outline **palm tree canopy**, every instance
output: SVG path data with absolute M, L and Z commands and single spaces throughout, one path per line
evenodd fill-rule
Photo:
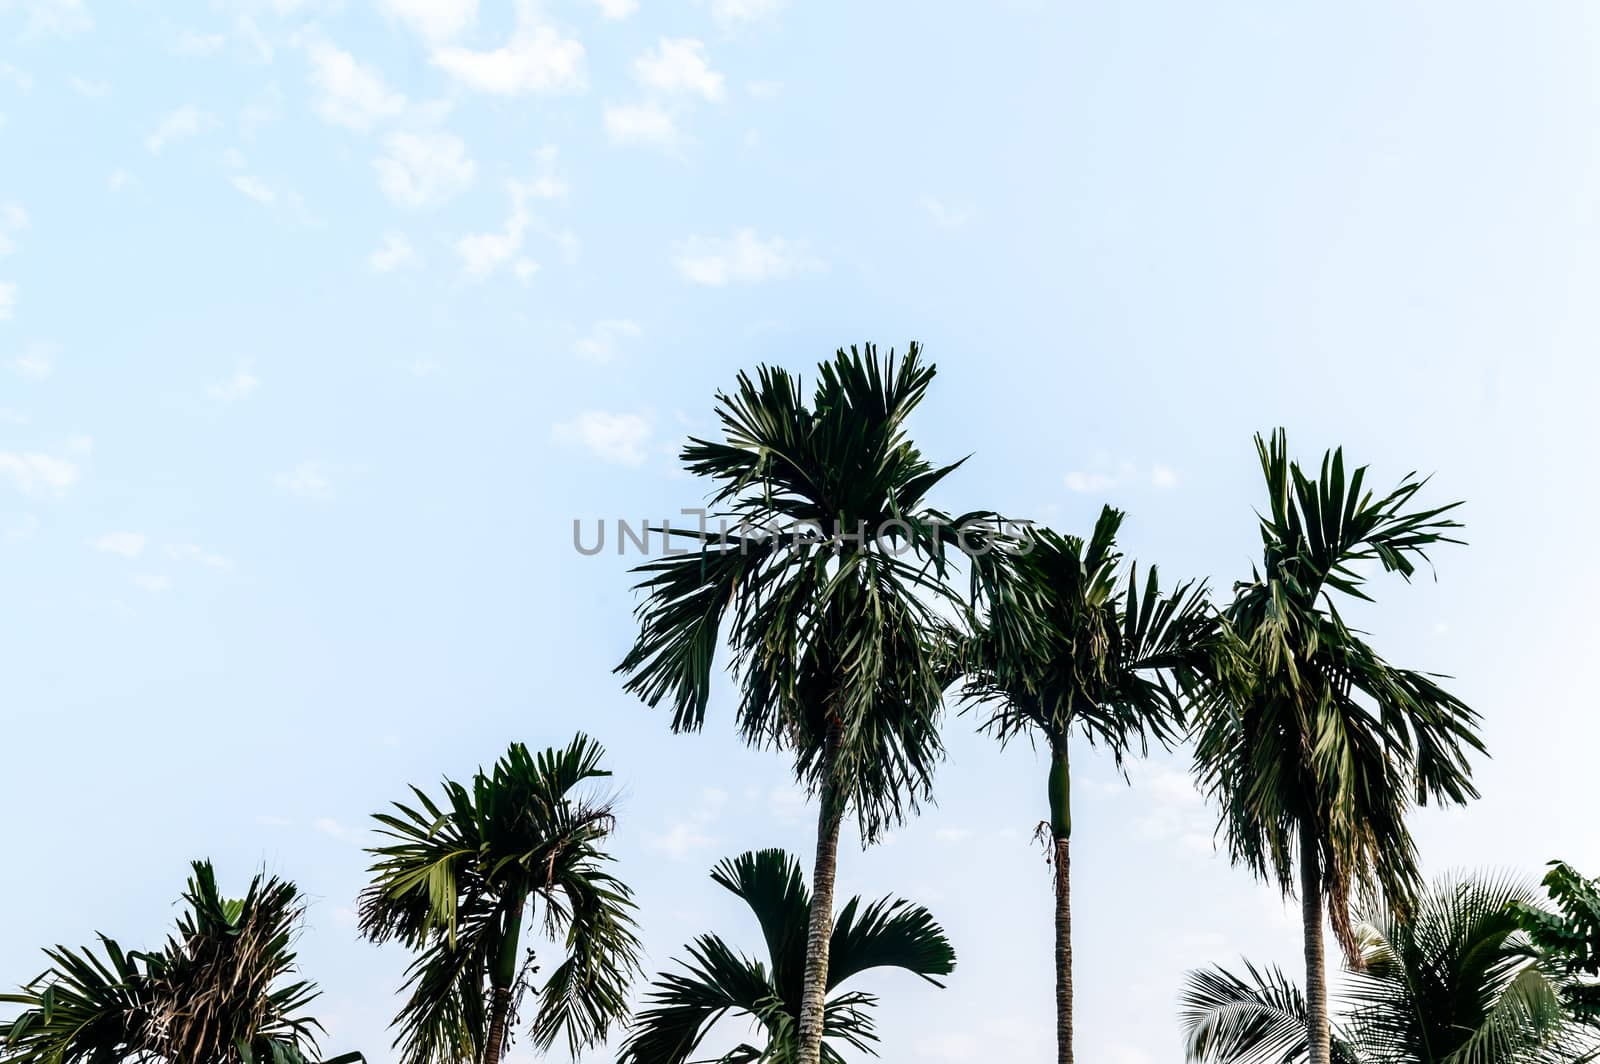
M 1334 1056 L 1357 1064 L 1530 1064 L 1574 1060 L 1594 1047 L 1594 1036 L 1584 1034 L 1560 1001 L 1563 978 L 1551 965 L 1530 953 L 1517 913 L 1535 900 L 1531 890 L 1501 878 L 1449 879 L 1417 898 L 1408 913 L 1369 906 L 1356 929 L 1362 946 L 1362 963 L 1347 973 L 1347 1010 L 1334 1031 Z M 1188 1059 L 1211 1064 L 1294 1064 L 1307 1059 L 1305 1006 L 1299 990 L 1277 970 L 1247 966 L 1245 977 L 1217 968 L 1191 973 L 1183 1001 Z
M 798 1023 L 811 900 L 798 861 L 781 850 L 769 849 L 723 861 L 711 872 L 714 881 L 746 902 L 761 928 L 766 946 L 765 961 L 748 957 L 714 934 L 702 935 L 689 945 L 682 972 L 664 973 L 653 986 L 620 1057 L 621 1064 L 684 1064 L 717 1022 L 731 1015 L 744 1015 L 764 1029 L 765 1047 L 741 1045 L 718 1059 L 718 1064 L 787 1060 L 793 1052 Z M 953 972 L 956 958 L 948 939 L 927 910 L 903 900 L 887 898 L 868 903 L 853 897 L 841 909 L 832 934 L 828 983 L 830 994 L 860 972 L 879 967 L 901 968 L 941 987 L 939 978 Z M 829 997 L 825 1011 L 823 1060 L 838 1062 L 843 1059 L 828 1039 L 868 1053 L 876 1038 L 870 1012 L 876 998 L 861 992 L 842 992 Z
M 1555 911 L 1533 904 L 1518 904 L 1519 921 L 1537 949 L 1569 977 L 1564 993 L 1569 1009 L 1588 1022 L 1600 1026 L 1600 939 L 1600 880 L 1589 880 L 1566 862 L 1554 861 L 1542 882 Z
M 410 1064 L 448 1064 L 482 1057 L 488 1035 L 490 978 L 502 943 L 513 932 L 529 899 L 541 904 L 544 933 L 565 956 L 538 988 L 539 1006 L 531 1026 L 534 1045 L 546 1050 L 564 1034 L 573 1053 L 604 1039 L 610 1023 L 626 1015 L 628 986 L 639 967 L 631 891 L 605 869 L 612 858 L 600 848 L 613 828 L 609 803 L 576 792 L 582 785 L 611 775 L 600 767 L 604 749 L 581 734 L 564 749 L 548 749 L 535 756 L 523 744 L 513 744 L 490 772 L 478 771 L 470 788 L 447 779 L 440 802 L 414 787 L 415 805 L 396 803 L 394 812 L 374 815 L 391 842 L 373 849 L 372 881 L 360 898 L 360 930 L 372 941 L 399 940 L 420 953 L 408 970 L 410 996 L 396 1020 L 403 1059 Z M 531 952 L 513 980 L 518 989 L 528 984 L 534 973 Z
M 1164 744 L 1176 737 L 1183 718 L 1180 693 L 1200 659 L 1199 649 L 1211 626 L 1204 585 L 1187 581 L 1163 596 L 1155 566 L 1140 580 L 1137 564 L 1131 565 L 1124 584 L 1117 573 L 1124 558 L 1115 543 L 1124 514 L 1106 505 L 1088 540 L 1043 529 L 1030 530 L 1026 550 L 997 554 L 987 586 L 988 616 L 964 647 L 965 697 L 992 707 L 984 725 L 1005 740 L 1025 731 L 1041 734 L 1055 748 L 1076 728 L 1089 742 L 1108 746 L 1119 762 L 1135 742 L 1143 752 L 1150 737 Z
M 1309 826 L 1319 841 L 1318 864 L 1335 929 L 1348 958 L 1359 952 L 1347 911 L 1352 885 L 1388 893 L 1401 903 L 1419 887 L 1415 846 L 1403 818 L 1413 802 L 1463 802 L 1475 797 L 1468 755 L 1484 749 L 1475 731 L 1479 715 L 1426 674 L 1390 665 L 1343 621 L 1334 595 L 1366 601 L 1364 569 L 1373 560 L 1408 579 L 1433 545 L 1452 542 L 1454 504 L 1424 509 L 1412 505 L 1426 482 L 1411 474 L 1381 498 L 1366 489 L 1367 469 L 1358 467 L 1347 479 L 1342 451 L 1328 452 L 1314 478 L 1288 459 L 1285 434 L 1256 441 L 1271 504 L 1259 520 L 1264 563 L 1240 585 L 1224 615 L 1245 664 L 1215 685 L 1197 729 L 1196 765 L 1200 781 L 1222 806 L 1221 824 L 1234 858 L 1290 891 L 1300 829 Z
M 906 436 L 905 423 L 924 396 L 935 371 L 913 343 L 903 359 L 879 359 L 875 347 L 852 348 L 821 365 L 811 402 L 805 404 L 799 379 L 780 368 L 761 366 L 753 377 L 741 372 L 735 390 L 716 396 L 723 441 L 691 439 L 680 455 L 689 472 L 712 481 L 709 522 L 722 524 L 719 532 L 678 532 L 694 548 L 640 565 L 639 636 L 617 671 L 627 675 L 626 688 L 652 705 L 670 704 L 674 730 L 697 730 L 703 725 L 716 649 L 725 638 L 741 689 L 737 723 L 747 743 L 791 750 L 799 777 L 814 788 L 829 780 L 855 802 L 864 837 L 869 839 L 927 797 L 934 765 L 942 750 L 937 729 L 950 627 L 940 604 L 960 606 L 948 583 L 947 549 L 980 515 L 949 516 L 926 506 L 926 495 L 961 463 L 933 467 Z
M 187 907 L 163 949 L 154 952 L 126 951 L 110 937 L 100 936 L 103 959 L 92 950 L 46 949 L 52 968 L 18 994 L 0 995 L 0 1001 L 26 1007 L 8 1028 L 0 1028 L 0 1060 L 10 1064 L 115 1064 L 124 1060 L 169 1062 L 173 1064 L 303 1064 L 316 1058 L 319 1023 L 304 1011 L 319 993 L 311 982 L 293 979 L 296 958 L 289 944 L 303 916 L 303 903 L 294 884 L 276 877 L 256 876 L 242 899 L 223 899 L 210 862 L 195 862 L 183 899 Z M 346 1054 L 330 1064 L 360 1060 L 360 1054 Z

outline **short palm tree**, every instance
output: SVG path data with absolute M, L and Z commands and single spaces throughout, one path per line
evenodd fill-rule
M 1544 957 L 1567 977 L 1563 992 L 1568 1008 L 1576 1016 L 1600 1030 L 1600 944 L 1600 879 L 1588 879 L 1566 862 L 1554 861 L 1542 881 L 1554 911 L 1541 905 L 1523 904 L 1517 907 L 1524 930 Z
M 950 647 L 946 615 L 962 607 L 947 582 L 946 545 L 961 541 L 974 515 L 953 519 L 928 507 L 925 498 L 958 464 L 932 467 L 906 436 L 905 425 L 935 375 L 914 344 L 902 360 L 881 360 L 871 345 L 824 362 L 809 406 L 795 377 L 766 365 L 716 400 L 724 441 L 691 440 L 681 454 L 688 471 L 713 482 L 710 520 L 723 522 L 725 531 L 684 537 L 698 546 L 641 565 L 640 635 L 617 670 L 628 676 L 626 687 L 651 705 L 670 704 L 674 731 L 695 731 L 703 727 L 716 651 L 725 638 L 741 688 L 737 725 L 748 744 L 788 751 L 797 775 L 819 799 L 811 917 L 799 1017 L 798 1064 L 817 1064 L 821 1050 L 839 831 L 847 810 L 854 809 L 866 843 L 930 795 L 932 769 L 942 750 L 938 726 Z
M 1164 745 L 1180 735 L 1183 719 L 1180 690 L 1204 652 L 1212 626 L 1203 586 L 1186 582 L 1164 597 L 1153 566 L 1142 584 L 1135 564 L 1123 583 L 1118 571 L 1123 557 L 1114 544 L 1124 514 L 1106 506 L 1088 540 L 1037 529 L 1026 552 L 997 556 L 986 615 L 963 650 L 964 697 L 987 710 L 984 726 L 1004 743 L 1021 735 L 1043 745 L 1049 754 L 1048 819 L 1040 828 L 1049 834 L 1054 872 L 1058 1061 L 1072 1062 L 1072 962 L 1070 884 L 1071 795 L 1070 748 L 1074 739 L 1106 750 L 1120 766 L 1131 751 L 1144 753 L 1151 738 Z
M 1470 878 L 1443 882 L 1402 913 L 1386 908 L 1369 910 L 1355 926 L 1361 963 L 1349 972 L 1345 1008 L 1331 1035 L 1333 1058 L 1344 1064 L 1540 1064 L 1590 1059 L 1596 1036 L 1575 1023 L 1561 1001 L 1563 975 L 1531 951 L 1519 925 L 1518 909 L 1535 904 L 1533 891 L 1506 880 Z M 1218 967 L 1190 974 L 1183 1000 L 1188 1060 L 1205 1064 L 1296 1064 L 1309 1059 L 1307 1004 L 1299 989 L 1277 969 L 1247 966 L 1244 977 Z
M 297 967 L 290 943 L 303 917 L 303 902 L 294 884 L 275 877 L 256 876 L 242 899 L 223 899 L 210 862 L 195 862 L 183 899 L 186 905 L 175 933 L 159 952 L 126 951 L 114 940 L 100 935 L 103 958 L 92 949 L 46 949 L 52 968 L 17 994 L 0 995 L 0 1002 L 21 1005 L 26 1009 L 0 1032 L 0 1060 L 10 1064 L 110 1064 L 125 1060 L 174 1064 L 302 1064 L 317 1059 L 318 1022 L 305 1011 L 319 993 L 312 983 L 292 979 Z M 342 1064 L 362 1058 L 353 1052 L 329 1063 Z
M 1291 892 L 1298 868 L 1307 976 L 1307 1012 L 1312 1064 L 1328 1064 L 1330 1055 L 1322 933 L 1326 912 L 1349 961 L 1359 961 L 1359 947 L 1348 912 L 1352 888 L 1382 893 L 1400 910 L 1419 887 L 1418 856 L 1404 819 L 1413 802 L 1464 802 L 1477 795 L 1470 781 L 1469 751 L 1482 751 L 1475 712 L 1425 674 L 1390 665 L 1341 617 L 1334 596 L 1368 601 L 1362 569 L 1372 561 L 1409 579 L 1418 561 L 1460 525 L 1448 516 L 1454 506 L 1413 507 L 1425 482 L 1410 474 L 1390 493 L 1377 497 L 1365 489 L 1365 466 L 1347 478 L 1341 450 L 1327 454 L 1314 477 L 1289 460 L 1283 431 L 1256 443 L 1269 494 L 1269 510 L 1259 518 L 1264 558 L 1251 580 L 1238 584 L 1224 616 L 1244 663 L 1213 687 L 1197 726 L 1196 766 L 1200 782 L 1221 805 L 1221 827 L 1234 860 Z
M 681 972 L 664 974 L 655 984 L 620 1056 L 620 1064 L 685 1064 L 720 1020 L 743 1016 L 762 1032 L 763 1045 L 742 1044 L 715 1059 L 715 1064 L 788 1064 L 797 1058 L 799 1017 L 811 903 L 798 860 L 780 850 L 769 849 L 723 861 L 711 872 L 714 881 L 747 902 L 766 940 L 766 962 L 748 958 L 715 934 L 702 935 L 687 947 L 691 958 Z M 876 1039 L 871 1011 L 877 999 L 863 992 L 833 993 L 846 980 L 870 968 L 895 967 L 933 982 L 954 970 L 956 954 L 928 911 L 903 900 L 887 898 L 868 904 L 854 897 L 846 903 L 833 927 L 821 1060 L 842 1063 L 837 1043 L 870 1053 Z
M 530 1028 L 534 1045 L 545 1051 L 564 1035 L 573 1054 L 604 1039 L 611 1023 L 626 1016 L 628 987 L 639 966 L 630 890 L 605 869 L 611 859 L 602 848 L 614 827 L 610 804 L 578 789 L 610 773 L 601 769 L 602 747 L 580 734 L 564 749 L 551 748 L 535 756 L 517 743 L 487 772 L 479 770 L 470 787 L 446 779 L 438 802 L 414 786 L 415 807 L 396 802 L 393 813 L 374 814 L 389 842 L 368 851 L 377 858 L 359 907 L 361 933 L 374 942 L 399 940 L 419 954 L 408 970 L 408 997 L 395 1021 L 403 1064 L 497 1064 L 506 1049 L 521 997 L 534 986 L 533 950 L 522 951 L 523 926 L 537 918 L 563 958 L 535 990 L 539 1004 Z

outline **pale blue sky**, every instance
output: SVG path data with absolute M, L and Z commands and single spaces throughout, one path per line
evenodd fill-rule
M 1436 472 L 1433 498 L 1466 498 L 1469 546 L 1439 556 L 1439 582 L 1383 583 L 1380 609 L 1357 614 L 1395 661 L 1440 671 L 1483 713 L 1492 750 L 1474 809 L 1416 818 L 1430 869 L 1479 864 L 1528 872 L 1556 855 L 1600 869 L 1592 811 L 1577 800 L 1600 735 L 1585 673 L 1600 647 L 1592 547 L 1600 260 L 1600 18 L 1589 4 L 1353 3 L 1318 11 L 1278 4 L 568 0 L 264 0 L 187 4 L 0 0 L 0 697 L 8 835 L 0 889 L 0 982 L 33 977 L 43 942 L 151 941 L 166 928 L 190 858 L 209 854 L 232 885 L 263 864 L 294 879 L 315 899 L 301 951 L 338 1049 L 384 1061 L 403 956 L 359 944 L 350 925 L 368 814 L 416 783 L 467 774 L 515 739 L 546 746 L 585 728 L 608 746 L 624 793 L 618 855 L 639 892 L 652 970 L 706 928 L 755 946 L 755 928 L 704 876 L 715 859 L 758 845 L 808 846 L 809 824 L 778 757 L 740 748 L 722 696 L 703 736 L 674 738 L 609 675 L 633 634 L 623 560 L 574 554 L 572 519 L 662 517 L 701 500 L 672 459 L 686 432 L 710 430 L 710 394 L 762 359 L 805 370 L 841 343 L 923 341 L 941 371 L 915 430 L 931 457 L 975 456 L 936 501 L 951 509 L 991 507 L 1083 531 L 1103 500 L 1127 507 L 1130 552 L 1226 590 L 1254 556 L 1252 432 L 1283 423 L 1302 457 L 1338 441 L 1386 482 L 1413 468 Z M 947 991 L 881 977 L 885 1062 L 1050 1060 L 1049 875 L 1029 833 L 1041 817 L 1043 764 L 1023 746 L 1001 752 L 953 719 L 937 807 L 869 853 L 846 847 L 843 889 L 915 897 L 945 922 L 962 959 Z M 1074 870 L 1081 1058 L 1120 1064 L 1178 1060 L 1175 1000 L 1184 968 L 1238 955 L 1295 962 L 1296 920 L 1211 848 L 1211 815 L 1187 785 L 1181 756 L 1134 767 L 1132 788 L 1080 755 Z

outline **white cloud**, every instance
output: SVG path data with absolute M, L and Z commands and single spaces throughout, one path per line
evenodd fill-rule
M 517 25 L 508 43 L 500 48 L 482 51 L 456 46 L 440 48 L 433 53 L 432 62 L 458 80 L 478 91 L 502 95 L 549 94 L 583 91 L 587 83 L 585 50 L 581 42 L 540 21 L 536 4 L 531 0 L 523 0 L 518 6 Z
M 454 39 L 473 24 L 477 18 L 478 0 L 379 0 L 378 6 L 389 16 L 402 22 L 428 42 L 441 42 Z
M 258 389 L 260 382 L 247 368 L 241 367 L 227 380 L 208 387 L 207 394 L 212 400 L 222 403 L 232 403 L 249 397 Z
M 8 477 L 25 495 L 34 495 L 46 492 L 61 496 L 77 482 L 81 472 L 75 461 L 68 457 L 40 452 L 11 452 L 0 452 L 0 476 Z
M 388 273 L 419 266 L 422 260 L 409 241 L 403 234 L 391 232 L 385 235 L 381 244 L 369 254 L 367 262 L 370 268 L 379 273 Z
M 677 143 L 679 135 L 674 115 L 656 103 L 647 101 L 641 104 L 609 106 L 604 110 L 604 124 L 609 137 L 614 143 L 670 146 Z
M 587 335 L 579 339 L 574 346 L 574 352 L 583 359 L 600 364 L 609 363 L 615 359 L 620 341 L 627 338 L 637 338 L 641 333 L 640 327 L 630 319 L 602 320 L 595 324 Z
M 130 559 L 138 557 L 143 551 L 146 544 L 146 537 L 140 533 L 128 531 L 118 531 L 105 534 L 94 541 L 93 548 L 99 552 L 113 554 Z
M 703 42 L 692 38 L 661 38 L 655 48 L 644 53 L 635 60 L 633 70 L 635 78 L 648 89 L 665 94 L 683 94 L 699 96 L 714 102 L 722 100 L 725 94 L 725 80 L 723 75 L 710 69 Z
M 772 19 L 783 7 L 786 0 L 712 0 L 711 9 L 713 16 L 719 21 L 726 23 L 751 23 Z
M 161 593 L 170 589 L 171 581 L 168 576 L 157 574 L 137 574 L 132 577 L 132 582 L 142 590 L 152 593 Z
M 119 167 L 107 176 L 106 185 L 109 192 L 116 193 L 136 182 L 136 178 L 130 172 Z
M 357 846 L 362 845 L 364 840 L 362 834 L 358 831 L 347 827 L 331 817 L 318 817 L 313 822 L 313 826 L 318 832 L 345 843 Z
M 275 191 L 263 180 L 255 175 L 244 174 L 230 176 L 230 183 L 242 194 L 258 203 L 269 206 L 275 203 L 277 198 Z
M 308 460 L 300 463 L 293 470 L 278 474 L 273 479 L 279 488 L 302 498 L 322 500 L 329 500 L 335 497 L 335 488 L 328 469 L 322 463 Z
M 555 148 L 547 147 L 540 151 L 538 173 L 528 181 L 511 180 L 507 184 L 512 209 L 500 231 L 462 236 L 456 245 L 469 277 L 478 280 L 486 279 L 503 266 L 514 261 L 514 271 L 519 279 L 526 282 L 538 268 L 536 263 L 520 254 L 527 231 L 532 227 L 542 227 L 530 208 L 532 200 L 563 198 L 566 193 L 566 185 L 554 173 Z
M 51 374 L 54 367 L 53 350 L 45 345 L 31 344 L 23 353 L 12 360 L 9 365 L 13 372 L 30 379 L 43 379 Z
M 937 225 L 943 228 L 955 228 L 966 224 L 971 219 L 971 212 L 965 208 L 953 207 L 930 195 L 922 197 L 921 206 Z
M 111 85 L 107 82 L 87 79 L 80 76 L 71 76 L 68 80 L 69 86 L 82 97 L 93 99 L 103 98 L 108 95 L 111 90 Z
M 408 101 L 404 95 L 389 89 L 376 70 L 360 62 L 350 53 L 321 38 L 312 38 L 305 47 L 311 66 L 311 81 L 319 92 L 318 111 L 327 122 L 365 132 L 384 120 L 396 118 L 408 111 Z
M 0 322 L 12 319 L 18 298 L 18 289 L 15 282 L 0 282 Z
M 968 841 L 972 838 L 973 833 L 969 828 L 943 828 L 935 830 L 935 840 L 941 843 L 950 844 L 957 844 Z
M 20 5 L 27 18 L 23 32 L 25 37 L 36 37 L 50 35 L 68 36 L 90 30 L 94 25 L 94 21 L 88 10 L 84 0 L 26 0 Z
M 30 92 L 34 85 L 34 80 L 30 73 L 8 62 L 0 62 L 0 77 L 10 82 L 22 92 Z
M 159 154 L 168 144 L 198 135 L 214 127 L 217 123 L 213 116 L 191 104 L 185 104 L 166 115 L 146 139 L 146 145 L 151 154 Z
M 804 246 L 778 237 L 760 238 L 753 229 L 741 229 L 729 238 L 691 237 L 678 245 L 675 264 L 680 275 L 693 283 L 719 287 L 734 283 L 748 284 L 784 278 L 802 270 L 817 268 L 818 264 L 806 256 Z
M 638 10 L 638 0 L 590 0 L 603 17 L 612 20 L 619 20 L 628 18 Z
M 645 462 L 648 456 L 646 448 L 653 431 L 651 421 L 643 415 L 590 410 L 582 412 L 571 420 L 557 424 L 554 428 L 554 436 L 560 442 L 581 445 L 599 458 L 616 464 L 637 466 Z
M 396 205 L 414 209 L 447 201 L 465 190 L 475 180 L 477 165 L 467 154 L 464 142 L 453 134 L 437 131 L 394 132 L 384 138 L 385 154 L 373 160 L 381 190 Z
M 1125 485 L 1147 484 L 1159 490 L 1170 489 L 1178 484 L 1178 475 L 1172 467 L 1157 462 L 1147 469 L 1130 460 L 1125 460 L 1112 464 L 1102 458 L 1094 469 L 1069 471 L 1065 476 L 1064 482 L 1069 491 L 1077 493 L 1100 493 Z
M 221 33 L 201 33 L 191 29 L 184 29 L 173 41 L 173 50 L 182 55 L 197 56 L 210 55 L 222 49 L 226 42 L 226 37 Z
M 663 853 L 672 860 L 682 861 L 713 846 L 717 841 L 708 830 L 720 817 L 728 798 L 727 792 L 714 788 L 704 788 L 701 794 L 702 806 L 690 816 L 671 823 L 665 832 L 647 841 L 650 848 Z
M 167 550 L 168 555 L 173 561 L 190 562 L 218 571 L 226 571 L 231 569 L 233 565 L 232 561 L 226 557 L 208 550 L 198 545 L 190 543 L 170 545 Z

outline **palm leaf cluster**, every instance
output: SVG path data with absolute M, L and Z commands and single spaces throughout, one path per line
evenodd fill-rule
M 317 1058 L 318 1022 L 304 1011 L 319 994 L 312 983 L 293 979 L 296 958 L 290 944 L 303 915 L 303 905 L 294 884 L 275 877 L 256 876 L 242 899 L 222 898 L 210 863 L 196 862 L 183 899 L 186 904 L 174 935 L 158 951 L 126 951 L 110 937 L 100 936 L 102 957 L 92 949 L 47 948 L 52 968 L 18 994 L 0 995 L 0 1002 L 22 1005 L 24 1010 L 0 1036 L 0 1059 L 9 1064 L 114 1064 L 121 1061 L 160 1061 L 172 1064 L 303 1064 Z M 336 1059 L 340 1063 L 360 1058 L 351 1054 Z
M 1333 1031 L 1333 1059 L 1353 1064 L 1539 1064 L 1582 1059 L 1595 1048 L 1595 1036 L 1578 1025 L 1560 1000 L 1565 977 L 1521 934 L 1519 913 L 1535 903 L 1532 891 L 1502 878 L 1449 879 L 1415 899 L 1406 912 L 1371 906 L 1360 913 L 1355 928 L 1360 944 L 1360 963 L 1347 970 L 1346 1006 Z M 1210 1064 L 1295 1064 L 1308 1059 L 1306 1005 L 1300 989 L 1275 968 L 1260 969 L 1247 963 L 1242 976 L 1217 967 L 1191 974 L 1182 1005 L 1189 1060 Z
M 360 903 L 360 930 L 372 941 L 399 940 L 418 953 L 407 974 L 408 997 L 396 1020 L 402 1059 L 410 1064 L 448 1064 L 497 1058 L 503 1048 L 504 1030 L 515 1018 L 515 1001 L 531 989 L 539 1000 L 531 1025 L 532 1042 L 543 1051 L 564 1036 L 573 1054 L 604 1039 L 611 1023 L 627 1013 L 627 986 L 639 963 L 630 890 L 605 869 L 611 859 L 600 847 L 613 828 L 609 803 L 574 791 L 610 773 L 601 769 L 602 747 L 580 734 L 568 747 L 533 754 L 517 743 L 488 772 L 478 771 L 470 787 L 447 779 L 438 800 L 413 787 L 414 805 L 396 803 L 394 812 L 375 815 L 390 842 L 372 850 L 377 859 Z M 538 983 L 534 952 L 521 953 L 521 930 L 530 905 L 537 907 L 536 921 L 562 958 Z
M 697 549 L 640 565 L 639 637 L 617 670 L 628 675 L 626 687 L 652 705 L 671 704 L 674 730 L 697 730 L 703 725 L 715 653 L 725 638 L 741 688 L 737 725 L 747 743 L 793 750 L 798 775 L 816 788 L 828 783 L 854 802 L 866 838 L 928 796 L 933 767 L 941 749 L 937 726 L 949 651 L 949 613 L 961 604 L 948 585 L 948 549 L 980 515 L 952 517 L 926 505 L 926 495 L 962 463 L 934 467 L 906 437 L 906 420 L 924 396 L 934 373 L 914 343 L 902 360 L 853 348 L 822 364 L 809 406 L 797 378 L 780 368 L 764 366 L 716 399 L 724 441 L 691 440 L 681 454 L 688 472 L 712 481 L 709 518 L 718 530 L 684 534 Z
M 1367 488 L 1365 466 L 1347 476 L 1341 450 L 1326 454 L 1315 477 L 1290 460 L 1282 430 L 1256 443 L 1271 505 L 1259 520 L 1264 560 L 1223 611 L 1245 663 L 1213 688 L 1213 702 L 1197 730 L 1196 762 L 1202 784 L 1222 806 L 1221 825 L 1234 858 L 1289 891 L 1297 861 L 1309 864 L 1330 904 L 1331 923 L 1349 959 L 1360 956 L 1348 905 L 1353 889 L 1381 890 L 1401 904 L 1419 888 L 1416 847 L 1404 820 L 1410 805 L 1435 800 L 1463 803 L 1475 796 L 1467 754 L 1484 749 L 1475 732 L 1478 715 L 1426 674 L 1394 666 L 1382 658 L 1342 617 L 1334 596 L 1366 601 L 1364 569 L 1369 562 L 1409 579 L 1432 545 L 1457 542 L 1449 534 L 1460 525 L 1449 516 L 1457 504 L 1426 508 L 1412 506 L 1426 482 L 1410 474 L 1390 493 L 1378 496 Z
M 1600 881 L 1586 878 L 1565 862 L 1554 861 L 1542 882 L 1555 911 L 1529 903 L 1520 903 L 1516 908 L 1524 930 L 1541 953 L 1559 967 L 1566 977 L 1563 994 L 1567 1006 L 1574 1014 L 1589 1023 L 1600 1026 L 1600 955 Z
M 621 1064 L 685 1064 L 720 1020 L 742 1016 L 761 1032 L 761 1045 L 743 1043 L 715 1059 L 716 1064 L 788 1064 L 795 1059 L 811 903 L 798 861 L 779 849 L 747 853 L 716 865 L 711 879 L 747 903 L 760 926 L 765 943 L 765 960 L 749 958 L 716 934 L 702 935 L 687 947 L 689 958 L 680 971 L 663 974 L 653 986 L 620 1057 Z M 822 1060 L 840 1064 L 839 1044 L 869 1053 L 876 1039 L 872 1017 L 875 996 L 857 991 L 834 992 L 846 981 L 869 969 L 895 966 L 935 984 L 955 968 L 954 950 L 928 911 L 903 900 L 887 898 L 868 903 L 853 897 L 842 908 L 833 926 L 825 1010 Z

